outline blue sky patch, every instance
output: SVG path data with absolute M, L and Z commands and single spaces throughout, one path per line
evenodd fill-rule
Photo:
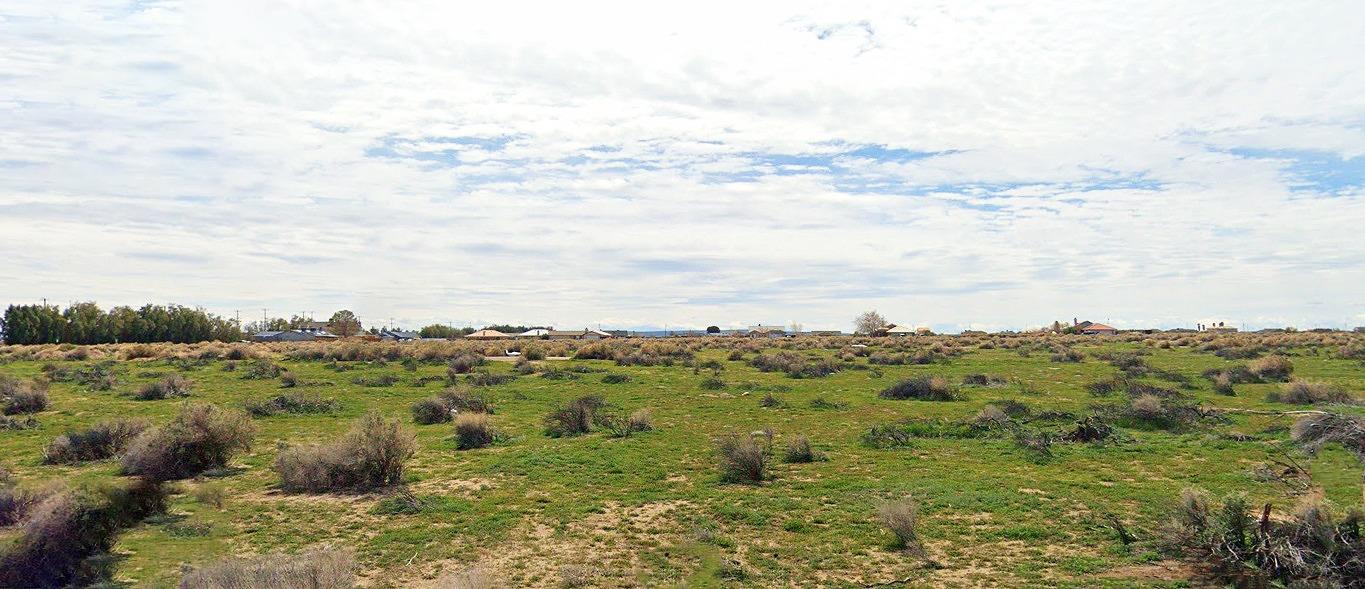
M 1276 160 L 1283 164 L 1281 171 L 1288 177 L 1291 190 L 1305 192 L 1339 193 L 1344 190 L 1365 187 L 1365 155 L 1347 159 L 1330 152 L 1313 150 L 1281 150 L 1250 148 L 1235 148 L 1227 151 L 1234 155 L 1246 158 Z

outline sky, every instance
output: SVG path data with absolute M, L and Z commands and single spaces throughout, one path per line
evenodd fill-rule
M 429 2 L 0 0 L 0 303 L 96 301 L 101 304 L 179 303 L 246 319 L 351 309 L 367 324 L 545 324 L 560 328 L 735 327 L 764 323 L 849 331 L 857 313 L 874 308 L 892 321 L 944 331 L 1018 329 L 1079 318 L 1126 327 L 1179 327 L 1221 321 L 1244 328 L 1365 326 L 1365 2 L 1348 1 L 954 2 Z

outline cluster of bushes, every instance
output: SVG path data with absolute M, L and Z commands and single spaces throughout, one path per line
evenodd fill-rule
M 1155 429 L 1181 431 L 1196 428 L 1206 421 L 1224 421 L 1228 419 L 1215 409 L 1203 407 L 1194 402 L 1179 396 L 1170 396 L 1164 397 L 1151 394 L 1141 394 L 1130 398 L 1128 404 L 1096 407 L 1095 413 L 1128 427 L 1143 429 Z
M 900 381 L 881 391 L 878 396 L 886 399 L 901 400 L 911 399 L 929 401 L 953 401 L 962 400 L 964 397 L 954 389 L 947 379 L 939 376 L 921 376 Z
M 169 423 L 143 431 L 129 444 L 122 461 L 122 472 L 157 481 L 174 480 L 192 477 L 209 470 L 225 467 L 233 455 L 250 449 L 255 435 L 255 428 L 248 415 L 242 412 L 226 410 L 209 403 L 187 403 Z
M 252 416 L 265 417 L 284 413 L 295 414 L 311 414 L 330 413 L 336 410 L 339 404 L 334 399 L 326 398 L 315 392 L 292 392 L 285 394 L 275 395 L 267 398 L 246 403 L 245 408 Z
M 873 365 L 921 365 L 933 363 L 939 360 L 941 356 L 930 350 L 917 350 L 912 353 L 903 353 L 897 354 L 880 351 L 870 353 L 867 357 L 868 364 Z
M 1050 458 L 1052 444 L 1059 442 L 1101 442 L 1113 438 L 1117 431 L 1103 418 L 1095 415 L 1084 417 L 1068 427 L 1051 426 L 1047 429 L 1036 428 L 1014 418 L 1004 410 L 994 405 L 986 405 L 974 419 L 961 421 L 938 419 L 908 419 L 897 423 L 872 425 L 861 439 L 866 446 L 882 449 L 910 447 L 916 438 L 983 439 L 1010 439 L 1019 448 L 1038 458 Z M 1071 414 L 1039 414 L 1034 421 L 1058 421 L 1075 418 Z
M 106 459 L 118 455 L 139 435 L 151 426 L 147 421 L 139 419 L 120 419 L 101 422 L 87 429 L 67 432 L 54 439 L 46 448 L 44 454 L 44 462 L 48 464 L 73 464 L 81 462 Z
M 83 367 L 63 367 L 52 364 L 45 365 L 42 370 L 49 380 L 55 382 L 73 382 L 87 387 L 93 390 L 102 391 L 112 390 L 118 383 L 118 377 L 115 372 L 116 362 L 112 360 L 106 360 Z M 76 349 L 84 351 L 85 347 Z
M 442 392 L 429 398 L 414 403 L 411 408 L 414 422 L 418 424 L 426 425 L 449 422 L 453 420 L 455 415 L 462 412 L 477 413 L 493 413 L 493 408 L 484 396 L 471 393 L 463 388 L 455 387 L 449 387 Z
M 352 383 L 361 386 L 375 388 L 391 387 L 399 381 L 398 377 L 390 374 L 383 374 L 371 376 L 358 376 L 352 379 Z
M 159 400 L 188 397 L 192 394 L 193 382 L 178 374 L 171 374 L 158 381 L 145 384 L 135 393 L 134 397 L 140 400 Z
M 622 409 L 609 405 L 605 405 L 596 409 L 593 414 L 593 423 L 607 432 L 610 436 L 621 438 L 628 437 L 637 432 L 652 431 L 652 411 L 647 408 L 638 409 L 628 414 Z
M 0 409 L 6 415 L 34 414 L 46 410 L 50 404 L 48 393 L 49 382 L 44 380 L 36 380 L 24 382 L 0 374 Z
M 1308 502 L 1286 517 L 1274 517 L 1269 502 L 1257 510 L 1241 495 L 1229 495 L 1220 506 L 1212 503 L 1203 491 L 1185 490 L 1161 534 L 1165 547 L 1209 564 L 1216 575 L 1225 582 L 1244 587 L 1282 586 L 1297 587 L 1359 587 L 1365 577 L 1365 539 L 1361 536 L 1365 515 L 1355 510 L 1342 517 L 1322 503 Z
M 82 488 L 51 494 L 29 509 L 16 538 L 0 549 L 0 587 L 55 589 L 72 586 L 84 587 L 106 582 L 111 577 L 114 559 L 109 553 L 120 533 L 150 515 L 164 511 L 167 492 L 159 482 L 139 479 L 128 485 L 112 485 L 96 488 Z
M 1281 391 L 1272 391 L 1266 394 L 1267 402 L 1304 405 L 1321 404 L 1348 403 L 1354 400 L 1350 394 L 1342 387 L 1333 384 L 1300 380 L 1295 380 L 1284 385 Z
M 271 361 L 264 359 L 256 359 L 247 366 L 242 375 L 242 379 L 266 380 L 279 378 L 284 371 L 282 367 Z
M 414 436 L 403 428 L 397 420 L 387 420 L 377 413 L 371 412 L 362 417 L 342 439 L 332 443 L 314 446 L 289 446 L 281 450 L 274 464 L 284 490 L 319 493 L 333 491 L 361 491 L 390 486 L 401 482 L 406 462 L 416 451 Z
M 788 351 L 780 351 L 772 354 L 761 353 L 750 360 L 750 365 L 763 372 L 782 372 L 793 378 L 814 378 L 826 376 L 840 371 L 840 364 L 829 358 L 818 357 L 814 358 Z
M 447 374 L 452 381 L 456 379 L 459 375 L 468 374 L 474 371 L 475 368 L 485 365 L 487 361 L 483 354 L 464 353 L 450 360 L 447 364 Z
M 977 374 L 968 374 L 963 377 L 962 382 L 962 386 L 1003 386 L 1008 382 L 1005 378 L 997 375 Z
M 615 437 L 626 437 L 634 433 L 651 429 L 651 415 L 648 409 L 642 409 L 628 415 L 619 408 L 608 405 L 602 397 L 593 395 L 576 398 L 556 409 L 545 417 L 545 433 L 552 437 L 565 437 L 589 433 L 595 426 L 603 428 Z
M 718 438 L 716 444 L 721 482 L 753 485 L 768 479 L 768 470 L 773 450 L 774 434 L 770 428 L 745 435 L 735 432 L 730 432 Z M 826 460 L 826 456 L 814 448 L 810 440 L 804 435 L 796 435 L 787 439 L 782 455 L 782 461 L 789 463 L 808 463 Z

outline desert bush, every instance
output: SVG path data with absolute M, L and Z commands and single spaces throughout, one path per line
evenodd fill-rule
M 497 437 L 497 432 L 492 426 L 488 415 L 483 413 L 461 413 L 455 417 L 454 427 L 457 449 L 464 450 L 481 448 L 491 445 Z
M 1052 354 L 1049 358 L 1051 362 L 1064 363 L 1072 363 L 1081 362 L 1084 358 L 1084 354 L 1076 350 L 1066 348 Z
M 282 387 L 287 388 L 292 388 L 298 386 L 299 380 L 295 374 L 291 371 L 287 371 L 282 373 L 280 377 Z
M 1295 380 L 1284 385 L 1281 391 L 1273 391 L 1267 394 L 1266 401 L 1274 403 L 1283 403 L 1305 405 L 1335 403 L 1346 403 L 1352 401 L 1351 396 L 1340 386 L 1326 383 Z
M 23 417 L 15 417 L 0 415 L 0 430 L 17 430 L 36 429 L 41 424 L 31 415 L 27 415 Z
M 254 438 L 255 428 L 245 413 L 220 409 L 211 403 L 187 403 L 173 419 L 165 425 L 144 431 L 132 441 L 123 457 L 122 468 L 125 474 L 137 475 L 153 480 L 171 480 L 191 477 L 211 469 L 224 467 L 236 452 L 248 450 Z
M 906 428 L 893 424 L 875 424 L 863 435 L 862 440 L 865 446 L 879 449 L 902 448 L 912 446 L 914 437 Z
M 36 488 L 20 487 L 18 482 L 7 476 L 0 479 L 0 527 L 7 527 L 20 522 L 27 516 L 32 509 L 56 492 L 57 488 L 51 486 Z
M 917 531 L 918 523 L 918 504 L 912 499 L 908 497 L 902 499 L 881 504 L 877 510 L 878 520 L 895 536 L 895 545 L 899 548 L 923 557 L 928 556 L 922 545 Z
M 1016 447 L 1031 455 L 1036 460 L 1046 460 L 1053 456 L 1051 448 L 1054 441 L 1053 435 L 1049 432 L 1024 427 L 1014 428 L 1012 438 Z
M 227 486 L 220 482 L 204 482 L 195 486 L 191 493 L 192 497 L 201 504 L 209 506 L 219 510 L 223 509 L 226 503 L 227 493 Z
M 792 378 L 813 378 L 826 376 L 839 371 L 841 367 L 838 363 L 826 358 L 810 358 L 794 352 L 786 351 L 780 351 L 773 354 L 760 353 L 750 360 L 750 365 L 764 372 L 783 372 Z
M 1323 446 L 1329 443 L 1338 443 L 1360 459 L 1365 461 L 1365 417 L 1344 415 L 1332 413 L 1324 413 L 1304 416 L 1296 421 L 1292 429 L 1292 438 L 1309 453 L 1315 453 Z
M 1171 514 L 1161 536 L 1167 548 L 1197 559 L 1210 565 L 1210 570 L 1221 582 L 1242 587 L 1359 587 L 1365 576 L 1365 543 L 1360 535 L 1365 516 L 1357 511 L 1340 518 L 1325 503 L 1308 501 L 1286 517 L 1273 517 L 1271 504 L 1255 510 L 1243 496 L 1234 494 L 1225 498 L 1222 506 L 1214 505 L 1202 491 L 1186 490 Z
M 719 455 L 721 478 L 722 482 L 750 484 L 761 483 L 767 476 L 767 452 L 752 436 L 743 436 L 732 432 L 720 438 L 717 443 L 717 450 Z
M 139 419 L 119 419 L 99 423 L 86 430 L 70 431 L 57 437 L 46 448 L 44 454 L 44 462 L 48 464 L 72 464 L 80 462 L 110 458 L 123 451 L 134 438 L 149 427 L 149 423 Z
M 726 358 L 730 361 L 743 361 L 745 357 L 745 351 L 737 349 L 731 351 Z
M 1293 365 L 1285 356 L 1271 355 L 1254 360 L 1247 367 L 1248 371 L 1258 379 L 1267 382 L 1288 380 L 1293 371 Z
M 296 555 L 274 554 L 248 558 L 230 557 L 192 570 L 184 575 L 178 589 L 352 589 L 355 585 L 355 563 L 353 551 L 322 546 Z
M 480 371 L 469 375 L 466 379 L 467 383 L 472 386 L 482 387 L 487 386 L 495 386 L 507 383 L 513 381 L 516 377 L 511 374 L 495 374 L 484 371 Z
M 156 382 L 144 384 L 137 392 L 134 397 L 140 400 L 162 400 L 172 398 L 181 398 L 191 396 L 193 384 L 190 380 L 178 374 L 171 374 Z
M 1010 417 L 1005 411 L 994 405 L 986 405 L 977 414 L 973 422 L 975 426 L 979 428 L 990 429 L 1010 427 L 1013 423 Z
M 1066 441 L 1077 442 L 1098 442 L 1107 440 L 1115 433 L 1113 427 L 1101 418 L 1093 415 L 1079 420 L 1072 429 L 1063 436 Z
M 953 390 L 947 379 L 937 376 L 922 376 L 914 378 L 903 380 L 885 389 L 879 394 L 882 398 L 899 400 L 912 399 L 930 401 L 950 401 L 961 400 L 962 396 Z
M 591 395 L 575 399 L 547 415 L 545 419 L 546 434 L 552 437 L 559 437 L 572 436 L 587 433 L 591 430 L 594 420 L 594 414 L 606 404 L 601 396 Z
M 445 574 L 438 578 L 435 584 L 435 589 L 499 589 L 503 587 L 502 583 L 489 571 L 482 567 L 477 566 L 472 568 Z
M 46 410 L 50 404 L 48 393 L 48 380 L 36 380 L 28 382 L 23 382 L 7 377 L 0 376 L 0 406 L 3 406 L 3 414 L 8 415 L 33 414 Z
M 723 390 L 726 386 L 725 380 L 715 377 L 707 377 L 700 382 L 699 387 L 704 390 Z
M 603 376 L 601 382 L 605 384 L 620 384 L 630 382 L 631 378 L 629 375 L 617 373 L 611 373 Z
M 483 355 L 479 354 L 462 354 L 450 360 L 447 365 L 447 373 L 452 381 L 459 375 L 471 373 L 476 367 L 485 365 L 487 361 Z
M 1127 405 L 1096 408 L 1096 413 L 1099 417 L 1112 419 L 1124 426 L 1146 429 L 1183 430 L 1197 427 L 1206 420 L 1215 420 L 1226 421 L 1226 417 L 1215 410 L 1202 408 L 1196 404 L 1178 399 L 1166 399 L 1152 394 L 1143 394 L 1132 398 Z
M 832 401 L 822 397 L 818 397 L 809 401 L 809 405 L 812 409 L 823 410 L 843 410 L 848 408 L 848 403 L 837 401 Z
M 629 431 L 636 432 L 653 431 L 652 411 L 648 408 L 641 408 L 632 412 L 628 418 L 628 423 Z
M 308 447 L 296 446 L 283 448 L 275 461 L 274 468 L 281 478 L 281 487 L 288 491 L 319 492 L 342 491 L 361 491 L 390 486 L 401 483 L 406 461 L 415 453 L 416 446 L 413 434 L 405 430 L 397 420 L 388 420 L 376 412 L 370 412 L 361 418 L 343 438 L 333 443 Z
M 96 489 L 80 489 L 54 494 L 32 509 L 15 540 L 0 550 L 0 587 L 54 589 L 71 586 L 83 587 L 106 581 L 111 571 L 106 567 L 91 566 L 109 560 L 99 558 L 111 549 L 121 531 L 150 515 L 164 511 L 166 492 L 160 483 L 139 480 L 127 486 L 112 485 Z
M 646 408 L 639 409 L 629 414 L 618 408 L 606 404 L 596 409 L 593 413 L 593 421 L 595 425 L 605 430 L 611 437 L 628 437 L 634 433 L 652 430 L 652 412 Z
M 352 379 L 352 383 L 358 385 L 366 387 L 377 388 L 391 387 L 399 381 L 398 377 L 394 375 L 386 374 L 381 375 L 367 376 L 358 376 Z
M 462 388 L 454 387 L 449 387 L 443 392 L 424 400 L 414 403 L 411 408 L 414 422 L 425 425 L 448 422 L 452 421 L 455 414 L 462 412 L 483 413 L 493 413 L 493 408 L 484 396 L 472 394 Z
M 284 413 L 297 414 L 317 414 L 334 412 L 338 407 L 338 403 L 333 399 L 325 398 L 315 392 L 292 392 L 287 394 L 275 395 L 262 400 L 248 402 L 245 406 L 246 410 L 254 416 L 263 417 Z
M 257 359 L 249 364 L 241 377 L 245 379 L 264 380 L 274 379 L 281 376 L 283 369 L 277 364 L 265 359 Z
M 1000 386 L 1009 382 L 1004 378 L 997 375 L 977 374 L 970 374 L 963 377 L 962 382 L 963 386 Z
M 809 439 L 803 435 L 798 435 L 788 440 L 785 448 L 783 457 L 785 462 L 790 463 L 808 463 L 823 459 L 824 455 L 813 449 Z

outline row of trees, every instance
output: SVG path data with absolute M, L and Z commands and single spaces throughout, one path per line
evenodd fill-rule
M 54 305 L 9 305 L 0 321 L 0 328 L 6 344 L 33 344 L 66 343 L 80 344 L 165 342 L 188 343 L 207 341 L 234 341 L 242 339 L 243 333 L 237 322 L 208 313 L 202 309 L 173 305 L 146 305 L 137 309 L 125 306 L 114 307 L 106 312 L 93 302 L 75 303 L 64 309 Z

